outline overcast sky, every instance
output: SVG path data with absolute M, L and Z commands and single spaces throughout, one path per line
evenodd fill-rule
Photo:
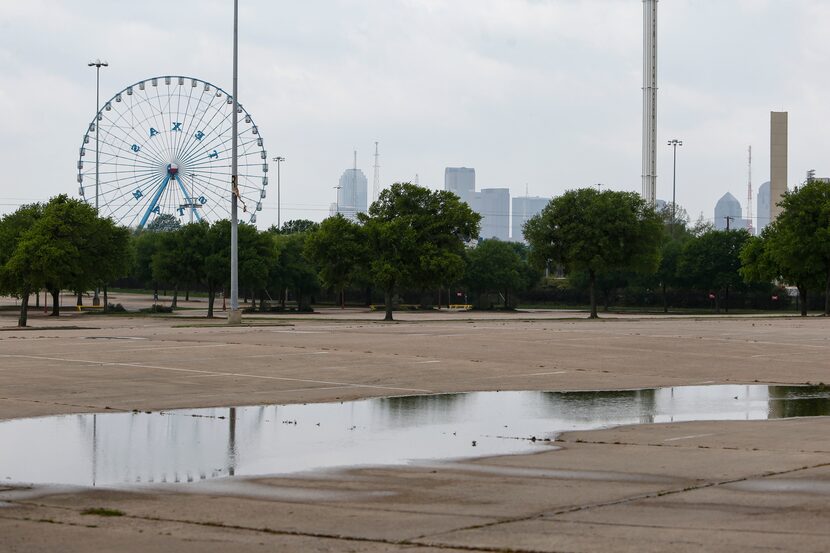
M 380 141 L 381 184 L 419 179 L 422 185 L 441 189 L 445 166 L 475 167 L 478 187 L 510 187 L 512 195 L 555 196 L 568 189 L 601 183 L 618 190 L 641 190 L 642 4 L 640 0 L 313 0 L 302 1 L 240 0 L 240 100 L 257 122 L 270 156 L 283 155 L 282 218 L 325 218 L 341 173 L 351 165 L 353 147 L 371 188 L 374 140 Z M 659 1 L 658 198 L 670 199 L 672 166 L 669 137 L 685 140 L 678 154 L 677 201 L 693 215 L 711 218 L 715 201 L 728 190 L 746 205 L 747 145 L 753 145 L 753 182 L 756 188 L 769 176 L 769 111 L 790 111 L 789 186 L 802 181 L 808 168 L 830 177 L 826 123 L 830 118 L 829 40 L 830 4 L 827 0 L 663 0 Z M 193 76 L 232 90 L 232 0 L 24 0 L 1 0 L 0 9 L 0 157 L 4 171 L 0 193 L 0 213 L 63 192 L 75 195 L 78 146 L 95 111 L 95 74 L 86 63 L 97 56 L 111 63 L 101 74 L 102 101 L 135 81 L 166 74 Z M 272 187 L 257 226 L 265 228 L 276 220 L 276 194 Z

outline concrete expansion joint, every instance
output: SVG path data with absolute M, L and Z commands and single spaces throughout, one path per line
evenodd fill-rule
M 757 479 L 761 479 L 830 466 L 830 462 L 826 462 L 778 471 L 769 471 L 762 473 L 735 478 L 715 481 L 704 481 L 698 484 L 692 484 L 678 488 L 673 488 L 626 497 L 615 500 L 568 507 L 552 511 L 546 510 L 518 517 L 511 517 L 491 522 L 459 528 L 433 535 L 432 537 L 450 533 L 496 527 L 501 525 L 528 521 L 548 517 L 552 517 L 600 508 L 621 505 L 639 501 L 673 495 Z
M 117 518 L 141 521 L 171 523 L 258 533 L 272 535 L 315 538 L 354 542 L 403 546 L 417 548 L 442 549 L 456 551 L 467 551 L 485 553 L 566 553 L 548 550 L 520 549 L 496 547 L 455 545 L 439 543 L 426 543 L 415 541 L 422 538 L 407 538 L 399 540 L 391 539 L 350 536 L 335 534 L 274 529 L 265 527 L 261 528 L 207 521 L 198 521 L 183 519 L 142 516 L 124 513 Z M 92 528 L 98 528 L 97 524 L 84 524 L 68 521 L 61 521 L 49 518 L 22 517 L 6 516 L 0 511 L 0 519 L 64 525 L 69 526 Z M 71 512 L 79 515 L 83 514 L 82 509 L 29 502 L 16 501 L 11 503 L 22 506 L 27 506 L 61 510 Z

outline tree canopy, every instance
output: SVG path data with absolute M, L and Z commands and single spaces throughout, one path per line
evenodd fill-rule
M 385 320 L 392 320 L 393 296 L 397 287 L 404 284 L 421 289 L 443 283 L 457 281 L 462 277 L 464 269 L 464 244 L 478 235 L 480 216 L 474 212 L 453 193 L 446 191 L 434 191 L 409 183 L 396 183 L 381 192 L 379 199 L 370 206 L 368 213 L 357 215 L 365 228 L 369 248 L 370 270 L 373 280 L 385 291 Z
M 562 264 L 569 271 L 586 271 L 589 280 L 591 318 L 597 318 L 595 286 L 597 277 L 615 271 L 627 271 L 635 273 L 649 273 L 655 270 L 659 259 L 658 252 L 661 236 L 661 217 L 638 194 L 607 190 L 600 192 L 590 187 L 571 191 L 553 199 L 543 211 L 525 223 L 525 236 L 533 248 L 533 257 L 540 266 L 552 260 Z

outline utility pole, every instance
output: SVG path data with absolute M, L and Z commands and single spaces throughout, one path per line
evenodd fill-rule
M 281 162 L 285 162 L 285 157 L 277 156 L 272 159 L 277 163 L 277 195 L 278 193 L 277 202 L 277 228 L 280 229 L 281 227 L 281 203 L 280 180 L 280 168 Z
M 726 231 L 730 231 L 730 225 L 731 221 L 735 218 L 732 216 L 725 216 L 726 224 Z
M 96 67 L 96 111 L 95 126 L 96 136 L 95 159 L 95 210 L 97 216 L 99 211 L 99 126 L 101 117 L 100 112 L 100 67 L 108 67 L 108 62 L 97 59 L 88 63 L 88 67 Z M 93 306 L 100 306 L 99 288 L 96 284 L 93 300 Z
M 239 306 L 238 289 L 238 200 L 239 193 L 238 186 L 238 162 L 237 158 L 238 152 L 238 0 L 234 0 L 233 27 L 233 74 L 232 131 L 231 194 L 231 281 L 230 285 L 231 303 L 231 308 L 228 314 L 228 324 L 240 324 L 242 318 Z
M 673 147 L 673 174 L 672 197 L 672 204 L 671 215 L 672 219 L 671 224 L 671 235 L 674 236 L 674 232 L 676 217 L 676 154 L 678 146 L 683 146 L 682 140 L 674 139 L 668 140 L 668 145 Z

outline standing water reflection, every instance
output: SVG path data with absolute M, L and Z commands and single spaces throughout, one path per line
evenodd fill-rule
M 707 420 L 741 420 L 830 415 L 830 390 L 822 387 L 743 386 L 695 386 L 624 391 L 577 392 L 483 392 L 387 398 L 324 404 L 243 407 L 58 416 L 0 422 L 0 480 L 11 482 L 69 484 L 91 486 L 143 483 L 188 482 L 231 476 L 272 475 L 329 468 L 396 464 L 541 451 L 543 445 L 529 438 L 552 438 L 564 431 L 596 429 L 616 425 Z

